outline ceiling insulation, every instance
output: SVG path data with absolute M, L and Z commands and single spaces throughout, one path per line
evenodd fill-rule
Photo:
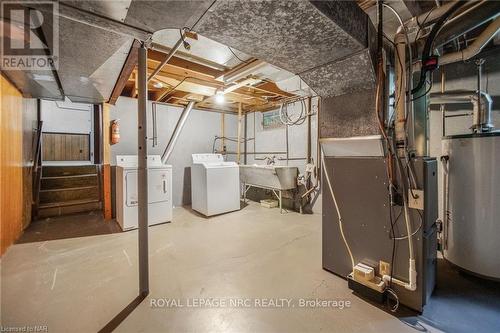
M 128 11 L 125 23 L 133 26 L 151 31 L 158 31 L 163 29 L 174 28 L 192 27 L 205 12 L 213 2 L 213 0 L 133 0 Z
M 99 0 L 63 0 L 61 2 L 78 8 L 110 18 L 117 21 L 124 22 L 131 4 L 132 0 L 105 0 L 107 1 Z
M 131 38 L 124 37 L 117 34 L 60 17 L 60 59 L 58 72 L 65 94 L 74 101 L 102 102 L 108 99 L 115 82 L 121 70 L 125 58 L 132 42 Z
M 229 47 L 214 40 L 210 39 L 198 34 L 198 41 L 187 40 L 191 46 L 190 51 L 182 47 L 175 54 L 180 57 L 192 56 L 204 59 L 222 66 L 229 68 L 233 67 L 241 63 L 241 60 L 246 61 L 252 57 L 235 49 L 229 49 Z M 154 33 L 152 39 L 154 43 L 157 43 L 169 48 L 173 47 L 180 37 L 180 29 L 164 29 Z
M 337 1 L 325 7 L 322 3 L 314 4 L 308 1 L 257 1 L 235 0 L 218 0 L 207 12 L 193 29 L 205 36 L 235 48 L 293 73 L 299 73 L 339 59 L 366 48 L 366 28 L 367 16 L 355 3 L 347 1 Z M 320 11 L 326 10 L 327 14 Z
M 255 57 L 269 63 L 254 74 L 275 81 L 285 80 L 298 73 L 314 91 L 321 95 L 332 96 L 351 92 L 370 87 L 375 79 L 368 49 L 370 36 L 368 16 L 352 1 L 317 1 L 295 0 L 286 1 L 204 0 L 151 1 L 131 0 L 112 0 L 105 3 L 101 1 L 61 1 L 69 12 L 60 18 L 60 65 L 58 73 L 65 94 L 74 100 L 98 103 L 108 100 L 127 56 L 133 38 L 125 35 L 131 28 L 144 33 L 170 28 L 175 30 L 156 32 L 156 41 L 168 47 L 176 38 L 179 28 L 195 26 L 193 30 L 200 33 L 200 43 L 193 42 L 191 51 L 180 49 L 179 58 L 185 54 L 193 59 L 207 58 L 208 62 L 232 68 L 242 60 Z M 29 93 L 37 97 L 56 97 L 45 94 L 53 89 L 41 89 L 39 84 L 32 83 L 32 77 L 25 75 L 20 81 L 31 82 L 24 85 Z M 105 16 L 115 23 L 100 28 Z M 77 10 L 83 11 L 76 21 L 70 18 Z M 361 75 L 351 75 L 354 65 Z M 122 24 L 122 31 L 114 31 L 116 24 Z M 99 20 L 92 21 L 92 13 L 99 15 Z M 227 46 L 234 48 L 235 57 Z M 82 19 L 88 19 L 92 22 L 84 23 Z
M 328 97 L 341 95 L 373 88 L 375 81 L 375 74 L 371 55 L 368 49 L 364 50 L 344 59 L 336 61 L 330 63 L 313 69 L 300 74 L 301 78 L 318 94 L 324 97 Z

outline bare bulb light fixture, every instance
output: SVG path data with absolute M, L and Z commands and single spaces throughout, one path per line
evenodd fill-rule
M 216 92 L 215 99 L 216 103 L 221 104 L 225 102 L 225 97 L 223 91 L 219 90 Z

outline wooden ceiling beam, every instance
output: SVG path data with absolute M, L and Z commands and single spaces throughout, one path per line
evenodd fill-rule
M 280 96 L 287 97 L 292 97 L 296 95 L 289 93 L 282 90 L 273 82 L 265 81 L 267 82 L 265 82 L 254 87 L 251 88 L 255 88 L 254 89 L 270 93 L 273 93 Z
M 167 64 L 172 67 L 175 67 L 192 72 L 195 72 L 202 75 L 214 78 L 221 76 L 223 72 L 213 68 L 196 63 L 177 57 L 174 55 Z M 163 61 L 167 56 L 165 53 L 155 50 L 148 50 L 148 60 L 150 60 L 159 63 Z
M 237 104 L 242 103 L 246 111 L 266 111 L 276 108 L 281 100 L 290 98 L 296 95 L 281 90 L 277 85 L 272 82 L 266 81 L 259 84 L 247 77 L 239 80 L 235 80 L 233 84 L 227 85 L 219 79 L 224 72 L 207 66 L 174 56 L 149 83 L 148 88 L 150 98 L 158 102 L 167 102 L 176 105 L 185 105 L 191 100 L 198 101 L 195 107 L 237 112 Z M 129 94 L 134 98 L 137 94 L 137 88 L 135 80 L 136 74 L 136 62 L 127 66 L 129 72 L 128 79 L 123 84 L 122 92 Z M 166 54 L 151 49 L 148 53 L 148 72 L 152 73 L 157 67 L 159 62 L 166 58 Z M 225 104 L 217 104 L 214 99 L 217 90 L 225 91 L 226 100 Z M 233 69 L 231 74 L 237 74 L 239 70 L 247 71 L 249 63 L 245 63 L 237 66 Z M 260 65 L 258 60 L 254 66 Z
M 108 103 L 115 105 L 118 98 L 122 93 L 122 92 L 137 64 L 138 60 L 138 49 L 141 43 L 136 40 L 134 40 L 128 55 L 113 89 L 112 93 L 109 99 Z
M 226 66 L 210 60 L 197 56 L 187 52 L 180 48 L 175 54 L 176 57 L 179 58 L 208 67 L 218 70 L 222 72 L 225 72 L 230 69 Z M 171 48 L 154 42 L 151 45 L 152 49 L 168 54 L 171 50 Z

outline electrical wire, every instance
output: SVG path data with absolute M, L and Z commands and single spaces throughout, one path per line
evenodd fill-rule
M 407 235 L 399 237 L 392 237 L 391 240 L 398 241 L 405 240 L 416 235 L 421 228 L 422 228 L 423 224 L 423 218 L 420 212 L 420 211 L 417 210 L 417 211 L 419 214 L 420 219 L 420 223 L 416 230 L 410 234 L 410 236 Z
M 230 46 L 227 46 L 230 51 L 234 56 L 235 57 L 242 63 L 244 63 L 248 61 L 249 60 L 244 61 L 246 60 L 243 60 L 237 56 L 235 52 L 234 52 Z
M 416 42 L 422 29 L 427 21 L 433 10 L 438 7 L 433 7 L 428 13 L 424 19 L 424 21 L 420 24 L 418 21 L 418 15 L 417 18 L 417 24 L 419 28 L 418 29 L 416 35 L 414 39 L 414 43 Z
M 418 198 L 418 196 L 413 193 L 413 189 L 418 187 L 415 175 L 412 168 L 411 161 L 408 157 L 408 154 L 405 154 L 407 174 L 407 179 L 410 193 L 414 199 Z
M 298 125 L 302 125 L 305 121 L 307 119 L 307 115 L 308 115 L 305 111 L 306 107 L 304 98 L 300 100 L 301 105 L 301 109 L 300 113 L 296 119 L 294 121 L 292 118 L 289 114 L 288 111 L 288 107 L 290 104 L 294 104 L 294 102 L 283 102 L 280 106 L 279 113 L 280 121 L 285 125 L 289 126 Z
M 411 222 L 408 209 L 408 200 L 406 190 L 405 182 L 404 181 L 402 182 L 403 208 L 404 216 L 407 232 L 407 236 L 412 234 L 411 227 Z M 410 260 L 414 260 L 415 259 L 414 254 L 413 241 L 412 236 L 409 236 L 408 239 L 409 256 Z M 396 163 L 400 177 L 400 178 L 404 180 L 406 178 L 404 175 L 404 170 L 400 159 L 398 157 L 397 159 L 397 163 Z
M 422 64 L 419 81 L 416 87 L 412 89 L 411 94 L 413 94 L 421 89 L 425 83 L 427 71 L 424 66 L 427 60 L 432 56 L 433 50 L 432 51 L 434 41 L 443 26 L 449 18 L 452 15 L 461 7 L 467 3 L 464 1 L 457 1 L 454 5 L 443 14 L 432 28 L 426 40 L 422 54 L 421 58 Z
M 389 173 L 387 173 L 388 181 L 389 184 L 388 189 L 388 198 L 389 216 L 391 228 L 392 246 L 391 261 L 390 265 L 391 269 L 390 268 L 391 273 L 388 287 L 384 289 L 395 298 L 395 305 L 390 308 L 391 312 L 396 312 L 399 306 L 399 298 L 396 292 L 392 288 L 392 282 L 394 271 L 394 265 L 396 253 L 396 244 L 394 226 L 398 220 L 402 213 L 402 209 L 400 209 L 399 213 L 395 220 L 394 220 L 393 216 L 392 197 L 391 198 L 392 189 L 394 186 L 390 177 Z M 389 301 L 389 298 L 386 299 Z
M 324 152 L 322 152 L 322 156 L 321 156 L 323 171 L 325 175 L 327 182 L 336 210 L 338 216 L 338 220 L 340 232 L 343 240 L 348 252 L 352 264 L 352 268 L 354 269 L 355 263 L 353 255 L 345 236 L 343 228 L 342 219 L 342 218 L 338 204 L 332 187 L 328 173 L 326 168 L 326 164 L 324 158 Z
M 429 85 L 428 89 L 421 95 L 417 97 L 412 98 L 411 101 L 415 101 L 423 97 L 427 96 L 430 91 L 431 91 L 433 83 L 431 79 L 430 81 L 427 81 Z
M 215 149 L 216 142 L 221 139 L 223 139 L 232 142 L 238 142 L 238 139 L 236 138 L 221 136 L 223 137 L 219 136 L 216 135 L 213 141 L 212 152 L 213 153 L 215 153 L 216 150 Z M 243 138 L 239 140 L 239 142 L 240 144 L 246 142 L 254 140 L 254 138 L 250 138 L 246 139 Z
M 399 306 L 399 299 L 396 293 L 393 289 L 389 288 L 384 289 L 391 294 L 394 298 L 396 303 L 395 304 L 390 310 L 392 311 L 390 312 L 396 312 Z M 391 278 L 392 280 L 392 275 Z

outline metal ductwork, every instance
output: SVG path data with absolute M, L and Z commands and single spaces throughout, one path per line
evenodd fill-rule
M 500 17 L 498 17 L 493 21 L 492 21 L 480 35 L 476 38 L 472 44 L 465 49 L 457 52 L 449 53 L 444 55 L 439 58 L 439 64 L 444 65 L 460 61 L 465 61 L 470 59 L 479 53 L 486 45 L 496 34 L 500 29 Z
M 367 14 L 353 1 L 307 1 L 301 0 L 279 1 L 217 0 L 194 28 L 198 33 L 299 75 L 311 89 L 323 98 L 322 116 L 320 120 L 320 132 L 331 137 L 343 137 L 379 134 L 374 109 L 374 98 L 375 74 L 373 66 L 375 30 Z M 351 98 L 359 103 L 350 103 Z M 258 44 L 258 48 L 253 47 Z
M 219 0 L 210 9 L 194 29 L 199 33 L 286 70 L 300 75 L 312 89 L 322 96 L 343 94 L 345 89 L 340 89 L 334 75 L 342 75 L 344 83 L 354 79 L 351 74 L 335 73 L 333 66 L 338 61 L 348 62 L 351 56 L 355 55 L 358 60 L 361 53 L 368 48 L 368 16 L 353 2 L 309 1 L 298 0 L 290 1 L 265 1 Z M 366 63 L 370 65 L 371 61 L 357 64 L 361 67 Z M 368 75 L 368 81 L 374 81 L 373 76 Z M 259 48 L 253 47 L 257 41 Z M 367 69 L 369 74 L 373 69 Z
M 468 8 L 463 12 L 457 15 L 446 23 L 434 42 L 434 46 L 437 47 L 441 46 L 478 27 L 499 16 L 500 16 L 500 1 L 483 1 L 469 8 Z
M 194 101 L 190 101 L 186 107 L 183 110 L 170 139 L 166 147 L 161 159 L 163 164 L 166 164 L 173 150 L 187 119 L 195 103 Z
M 458 104 L 471 103 L 473 106 L 473 123 L 471 129 L 476 132 L 485 132 L 489 131 L 494 127 L 491 114 L 493 101 L 490 95 L 482 91 L 481 91 L 479 99 L 477 91 L 454 91 L 456 92 L 434 93 L 430 95 L 430 104 L 440 105 L 453 104 Z

